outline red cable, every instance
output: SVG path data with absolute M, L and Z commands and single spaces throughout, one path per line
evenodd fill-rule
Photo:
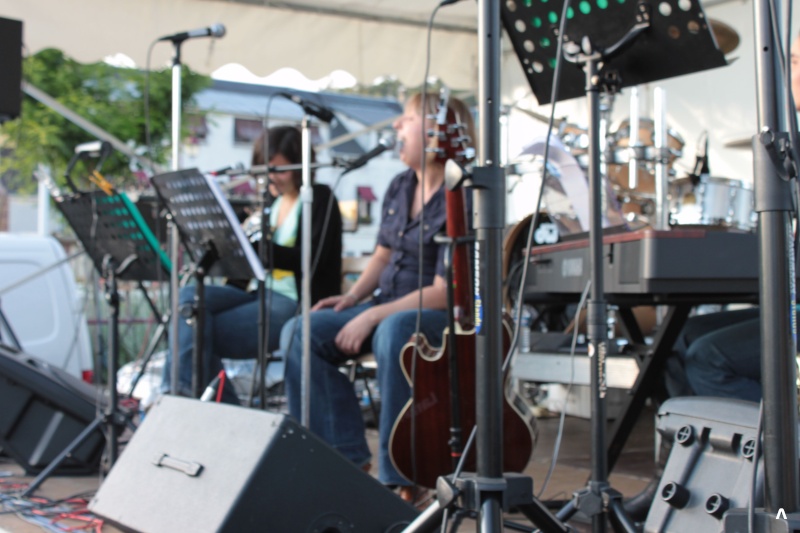
M 217 392 L 215 401 L 218 403 L 221 403 L 222 395 L 225 383 L 226 378 L 226 374 L 223 368 L 218 374 L 219 380 Z

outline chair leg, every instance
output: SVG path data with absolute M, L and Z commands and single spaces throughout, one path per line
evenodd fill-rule
M 360 363 L 356 363 L 358 367 L 358 373 L 361 375 L 368 398 L 374 419 L 376 427 L 380 427 L 379 424 L 379 415 L 378 410 L 375 403 L 372 392 L 369 382 L 369 378 L 368 374 Z

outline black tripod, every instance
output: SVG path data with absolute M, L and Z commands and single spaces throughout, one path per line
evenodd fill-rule
M 117 278 L 123 275 L 137 259 L 135 255 L 129 256 L 118 266 L 111 255 L 107 254 L 103 259 L 103 276 L 106 281 L 106 300 L 110 308 L 109 335 L 109 345 L 107 365 L 107 389 L 108 397 L 102 415 L 98 417 L 81 432 L 30 484 L 21 496 L 25 498 L 32 496 L 41 484 L 80 446 L 99 428 L 103 425 L 106 444 L 106 456 L 108 468 L 113 466 L 119 455 L 119 438 L 121 431 L 130 421 L 130 415 L 120 410 L 118 406 L 118 395 L 116 385 L 116 377 L 119 364 L 119 293 L 117 287 Z
M 170 268 L 169 262 L 158 247 L 157 242 L 135 207 L 123 193 L 96 191 L 62 195 L 57 191 L 53 191 L 55 204 L 63 214 L 93 262 L 95 267 L 105 279 L 105 298 L 110 308 L 108 357 L 107 362 L 107 397 L 103 406 L 103 413 L 90 424 L 42 471 L 22 495 L 28 497 L 80 446 L 100 427 L 104 427 L 104 435 L 106 442 L 108 467 L 113 466 L 118 456 L 118 443 L 121 430 L 131 423 L 129 414 L 119 409 L 116 378 L 119 365 L 119 303 L 118 280 L 156 280 Z

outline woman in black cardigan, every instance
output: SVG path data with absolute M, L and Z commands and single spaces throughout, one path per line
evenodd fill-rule
M 280 332 L 284 323 L 294 316 L 300 299 L 302 279 L 301 258 L 302 237 L 301 224 L 302 203 L 299 197 L 302 181 L 301 170 L 270 173 L 270 191 L 276 198 L 270 208 L 270 226 L 272 230 L 272 245 L 267 256 L 272 258 L 273 268 L 267 263 L 267 301 L 270 306 L 267 350 L 272 351 L 278 348 Z M 223 369 L 221 358 L 249 359 L 258 357 L 258 293 L 229 285 L 210 285 L 205 288 L 204 375 L 209 382 Z M 311 280 L 311 298 L 312 302 L 341 292 L 342 220 L 336 199 L 330 188 L 321 184 L 313 184 L 311 251 L 313 259 L 319 258 Z M 268 164 L 276 167 L 301 163 L 301 136 L 297 127 L 279 126 L 270 129 L 255 142 L 252 165 L 263 165 L 265 148 L 269 155 Z M 180 393 L 186 395 L 191 391 L 192 374 L 193 328 L 182 319 L 178 326 L 178 341 L 180 365 L 179 378 Z M 227 380 L 220 399 L 228 403 L 240 403 L 232 386 Z M 195 293 L 194 286 L 187 286 L 179 292 L 181 305 L 191 303 Z M 164 386 L 169 388 L 171 364 L 168 357 L 164 373 Z

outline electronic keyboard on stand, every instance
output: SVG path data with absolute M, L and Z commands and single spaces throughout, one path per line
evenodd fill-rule
M 714 227 L 698 228 L 694 227 L 669 231 L 642 230 L 605 235 L 603 241 L 603 269 L 605 297 L 608 303 L 617 307 L 617 314 L 629 343 L 629 355 L 634 354 L 639 365 L 638 373 L 612 430 L 607 445 L 609 469 L 613 466 L 649 395 L 659 386 L 657 379 L 666 360 L 693 307 L 706 304 L 758 303 L 758 243 L 756 234 L 725 231 Z M 534 304 L 562 304 L 578 301 L 590 277 L 589 239 L 573 239 L 550 245 L 532 247 L 528 256 L 530 263 L 523 291 L 524 302 Z M 632 311 L 633 306 L 662 305 L 667 306 L 666 312 L 650 343 L 646 342 Z M 608 383 L 619 381 L 616 376 L 607 376 Z M 607 372 L 614 372 L 612 364 Z

